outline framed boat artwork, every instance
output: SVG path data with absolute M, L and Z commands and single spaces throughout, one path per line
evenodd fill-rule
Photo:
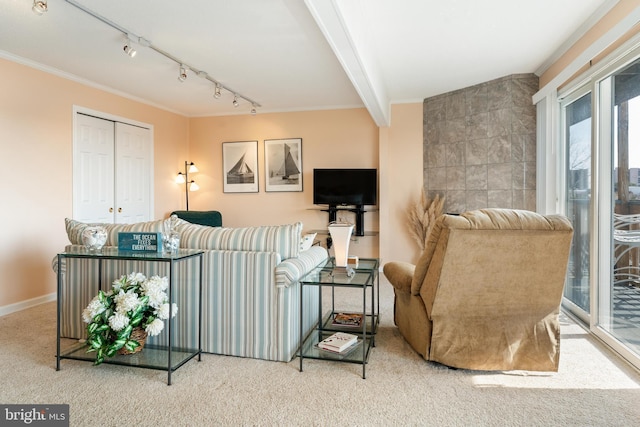
M 223 175 L 223 192 L 228 193 L 251 193 L 259 191 L 258 176 L 258 140 L 254 141 L 228 142 L 222 143 Z
M 302 157 L 302 138 L 294 138 L 292 139 L 277 139 L 264 141 L 265 155 L 265 187 L 267 192 L 299 192 L 303 190 Z

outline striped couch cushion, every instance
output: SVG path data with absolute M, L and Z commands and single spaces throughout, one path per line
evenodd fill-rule
M 180 235 L 180 247 L 195 248 L 206 250 L 254 251 L 267 252 L 277 252 L 283 260 L 299 256 L 300 241 L 303 223 L 299 222 L 293 224 L 273 226 L 260 226 L 241 228 L 231 228 L 209 227 L 183 222 L 176 227 Z
M 99 225 L 104 227 L 107 231 L 108 237 L 105 246 L 118 246 L 118 232 L 163 232 L 163 220 L 159 220 L 129 224 L 85 223 L 77 221 L 72 219 L 66 218 L 65 223 L 66 230 L 70 243 L 82 245 L 82 233 L 86 227 Z M 178 219 L 178 224 L 186 223 L 186 221 Z
M 278 264 L 275 269 L 275 278 L 277 287 L 287 287 L 298 282 L 301 278 L 315 267 L 327 259 L 327 250 L 319 246 L 313 246 L 306 251 L 301 252 L 299 257 L 288 259 Z

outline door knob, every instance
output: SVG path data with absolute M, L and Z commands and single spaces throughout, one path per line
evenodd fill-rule
M 113 207 L 109 208 L 109 212 L 112 213 L 113 212 L 113 208 L 111 208 Z
M 122 212 L 122 208 L 118 208 L 118 213 L 121 213 Z

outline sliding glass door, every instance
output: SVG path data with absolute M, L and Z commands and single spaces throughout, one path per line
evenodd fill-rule
M 560 147 L 558 159 L 561 171 L 557 189 L 560 208 L 573 223 L 574 231 L 563 303 L 563 307 L 589 326 L 590 330 L 624 357 L 640 368 L 640 52 L 636 51 L 600 69 L 588 79 L 583 79 L 581 86 L 568 89 L 567 95 L 560 94 Z
M 600 275 L 598 290 L 598 309 L 597 327 L 598 333 L 613 339 L 616 344 L 640 356 L 640 59 L 612 73 L 598 83 L 600 119 L 602 123 L 600 134 L 601 149 L 603 162 L 610 158 L 610 164 L 601 166 L 603 171 L 609 170 L 611 173 L 601 178 L 602 196 L 609 194 L 608 212 L 600 214 L 599 226 L 606 231 L 607 240 L 601 242 L 600 265 L 604 268 Z M 602 198 L 601 207 L 605 206 L 606 199 Z M 605 275 L 604 266 L 609 265 Z
M 591 93 L 583 89 L 562 102 L 563 111 L 565 159 L 566 181 L 565 198 L 565 211 L 574 226 L 574 234 L 571 249 L 567 279 L 564 295 L 566 303 L 570 304 L 575 314 L 587 321 L 590 310 L 590 222 L 592 138 L 591 133 L 592 124 Z

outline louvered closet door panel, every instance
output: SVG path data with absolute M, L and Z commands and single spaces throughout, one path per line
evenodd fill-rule
M 116 223 L 130 223 L 147 221 L 153 218 L 151 207 L 153 177 L 153 171 L 151 131 L 145 128 L 116 122 L 116 164 L 115 185 Z
M 73 173 L 73 217 L 79 221 L 112 223 L 114 219 L 113 211 L 114 193 L 114 122 L 82 114 L 77 114 L 74 146 Z

